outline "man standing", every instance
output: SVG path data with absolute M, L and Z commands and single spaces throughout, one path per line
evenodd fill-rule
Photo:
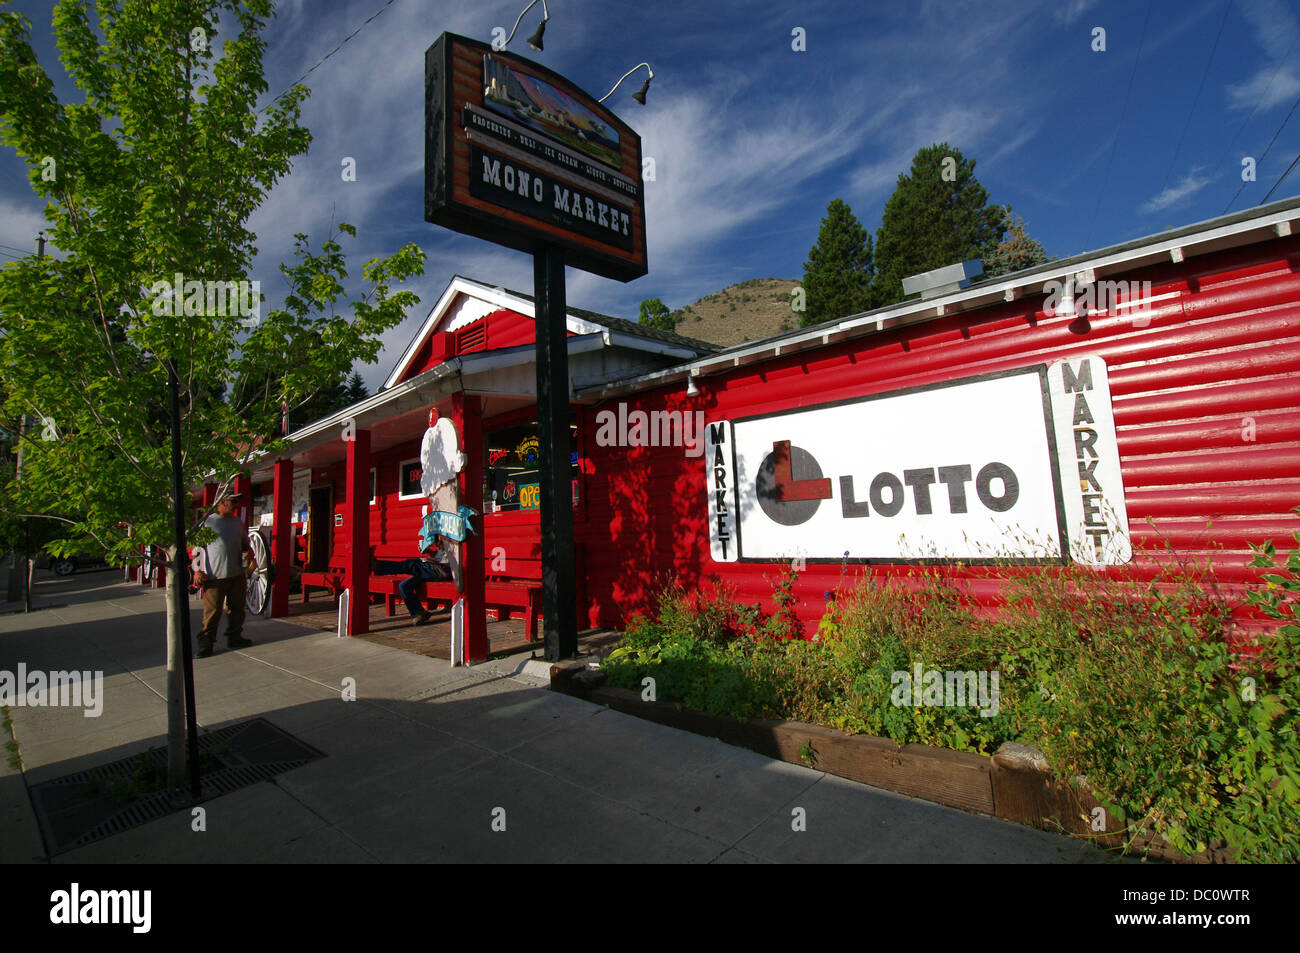
M 198 658 L 211 657 L 224 601 L 228 618 L 226 636 L 228 646 L 233 649 L 252 645 L 251 641 L 241 636 L 245 615 L 245 555 L 250 549 L 244 522 L 235 515 L 235 499 L 228 496 L 217 505 L 217 512 L 208 517 L 204 525 L 216 532 L 218 538 L 203 548 L 195 581 L 205 587 L 203 595 L 203 620 L 198 639 L 199 645 Z

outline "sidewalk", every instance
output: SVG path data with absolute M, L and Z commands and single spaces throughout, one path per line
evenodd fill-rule
M 885 792 L 611 711 L 549 690 L 543 680 L 513 673 L 521 657 L 453 670 L 446 662 L 276 621 L 251 619 L 245 630 L 254 647 L 217 655 L 195 663 L 198 720 L 208 728 L 261 715 L 328 756 L 264 782 L 205 802 L 207 831 L 194 832 L 186 810 L 55 857 L 54 863 L 155 862 L 213 863 L 340 862 L 1093 862 L 1111 859 L 1081 842 Z M 80 708 L 10 708 L 24 766 L 22 773 L 0 760 L 0 862 L 45 862 L 44 848 L 26 786 L 114 760 L 166 742 L 163 593 L 127 584 L 113 571 L 38 584 L 36 604 L 66 603 L 65 607 L 0 617 L 0 670 L 103 670 L 103 714 L 89 719 Z M 807 830 L 791 830 L 794 808 L 804 808 Z M 355 679 L 356 701 L 341 698 L 344 678 Z

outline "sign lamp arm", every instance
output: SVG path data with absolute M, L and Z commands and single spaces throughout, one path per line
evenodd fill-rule
M 536 31 L 526 41 L 528 46 L 537 51 L 543 51 L 543 36 L 546 23 L 549 19 L 549 12 L 545 0 L 540 0 L 543 4 L 543 17 Z M 539 1 L 531 0 L 519 15 L 509 35 L 499 49 L 505 49 L 515 34 L 524 15 Z
M 648 73 L 648 77 L 637 92 L 633 94 L 633 98 L 637 103 L 644 105 L 649 85 L 654 76 L 652 69 L 647 62 L 642 62 L 627 72 L 616 82 L 611 90 L 597 101 L 602 103 L 611 96 L 621 83 L 633 73 L 642 66 L 646 67 Z

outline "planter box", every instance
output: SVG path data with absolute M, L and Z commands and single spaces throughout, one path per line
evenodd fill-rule
M 968 811 L 993 815 L 994 806 L 989 757 L 911 744 L 900 747 L 892 741 L 868 736 L 852 736 L 837 730 L 792 721 L 776 720 L 743 720 L 679 708 L 672 702 L 644 702 L 637 691 L 601 686 L 587 693 L 589 700 L 629 714 L 707 736 L 781 760 L 804 765 L 842 777 Z

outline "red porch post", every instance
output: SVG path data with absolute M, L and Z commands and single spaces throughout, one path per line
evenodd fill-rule
M 370 529 L 369 502 L 370 435 L 367 429 L 356 430 L 352 440 L 345 440 L 346 454 L 345 492 L 347 497 L 346 516 L 351 547 L 347 562 L 349 634 L 354 636 L 368 633 L 369 616 L 369 563 Z
M 212 506 L 216 497 L 217 484 L 209 483 L 203 484 L 202 501 L 202 506 L 206 509 Z
M 252 483 L 250 477 L 246 474 L 240 474 L 235 479 L 233 489 L 237 507 L 242 510 L 246 531 L 250 525 L 252 501 Z
M 486 628 L 484 523 L 481 515 L 473 519 L 477 534 L 467 536 L 464 545 L 464 597 L 466 601 L 465 624 L 465 659 L 467 663 L 485 661 L 488 656 L 489 646 Z M 482 486 L 484 475 L 484 455 L 482 439 L 482 398 L 458 392 L 452 395 L 452 416 L 460 435 L 462 447 L 467 459 L 462 475 L 460 499 L 462 504 L 482 514 Z
M 294 465 L 292 459 L 276 461 L 274 469 L 273 488 L 273 533 L 271 555 L 274 568 L 271 609 L 271 617 L 282 617 L 288 614 L 293 538 L 291 515 Z

